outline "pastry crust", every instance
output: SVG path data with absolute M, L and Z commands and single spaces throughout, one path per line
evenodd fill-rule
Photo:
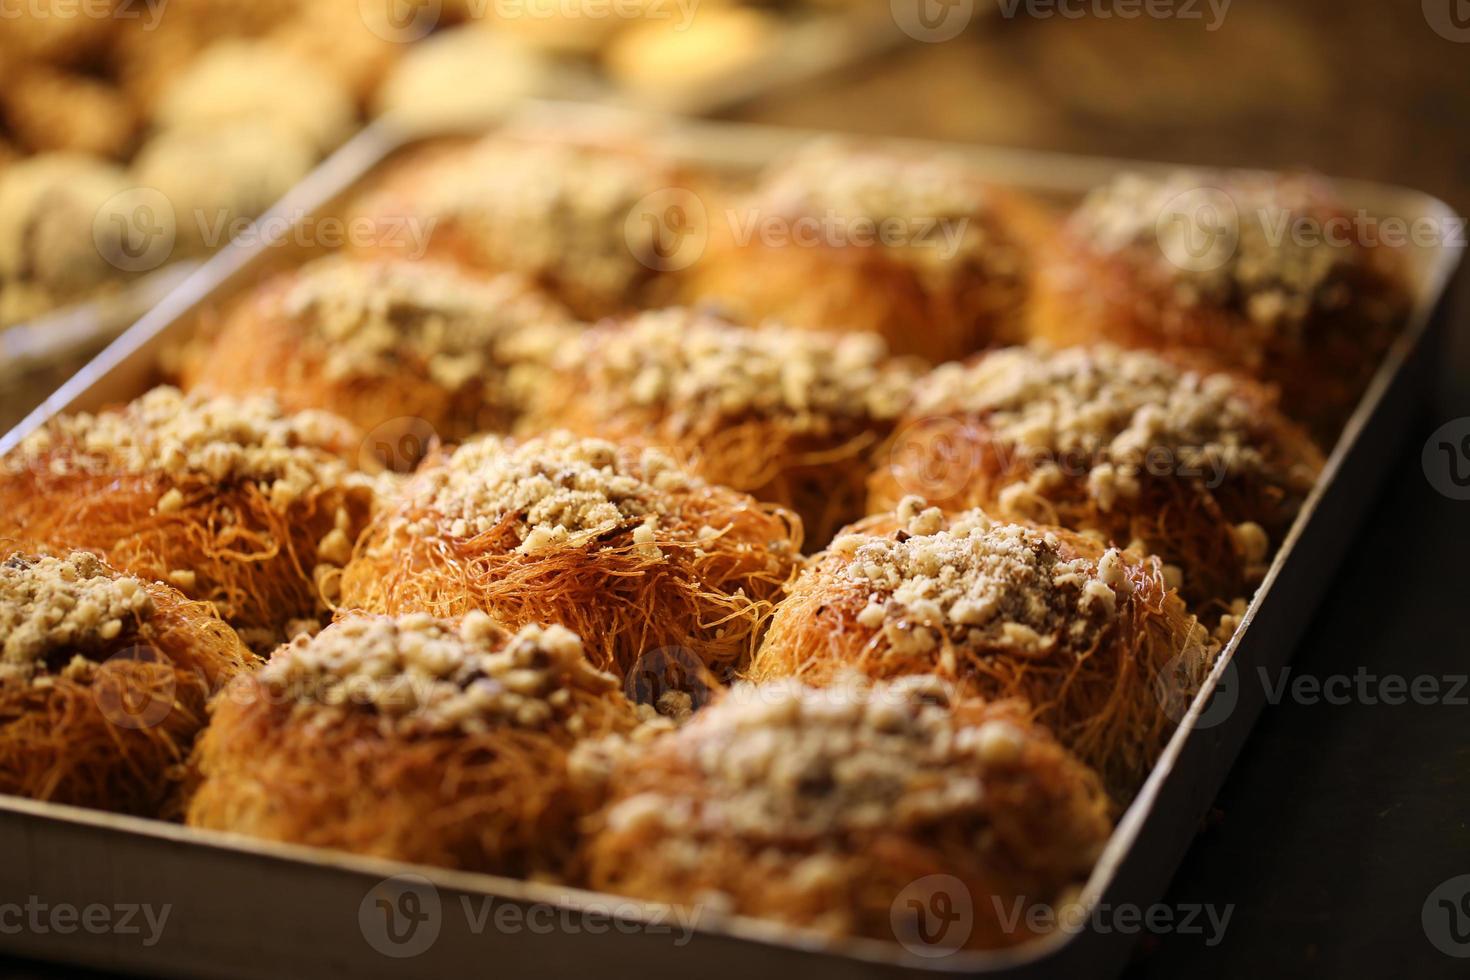
M 1399 254 L 1363 230 L 1329 183 L 1308 176 L 1181 172 L 1157 179 L 1126 175 L 1090 195 L 1039 260 L 1030 324 L 1032 338 L 1059 346 L 1104 342 L 1201 358 L 1279 387 L 1285 413 L 1305 424 L 1323 446 L 1331 446 L 1410 308 Z
M 752 193 L 728 207 L 713 207 L 708 253 L 683 274 L 680 292 L 691 301 L 716 301 L 749 323 L 774 318 L 797 327 L 877 332 L 896 355 L 913 354 L 935 363 L 963 357 L 990 345 L 1020 340 L 1030 277 L 1031 243 L 1051 221 L 1039 204 L 1014 193 L 988 186 L 958 161 L 891 156 L 830 143 L 816 143 L 768 171 Z
M 576 755 L 584 780 L 603 789 L 606 802 L 587 822 L 583 862 L 591 888 L 724 913 L 763 917 L 824 933 L 904 942 L 911 949 L 1003 948 L 1034 938 L 1023 914 L 1008 925 L 1002 910 L 1063 904 L 1086 876 L 1111 827 L 1096 775 L 1072 757 L 1015 705 L 954 696 L 938 678 L 915 677 L 873 686 L 849 676 L 839 685 L 822 691 L 791 682 L 738 686 L 683 727 L 640 745 L 617 740 L 585 744 Z M 930 897 L 948 898 L 947 909 L 973 918 L 938 941 L 915 916 L 913 905 L 928 907 Z
M 196 734 L 204 727 L 206 700 L 257 662 L 207 604 L 188 600 L 174 588 L 125 575 L 84 551 L 50 557 L 7 550 L 0 564 L 0 753 L 0 793 L 143 816 L 168 817 L 178 810 L 182 768 Z

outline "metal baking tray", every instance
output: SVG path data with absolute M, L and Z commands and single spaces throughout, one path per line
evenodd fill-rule
M 646 977 L 917 977 L 939 973 L 1011 978 L 1107 977 L 1121 970 L 1134 938 L 1115 929 L 1060 930 L 1016 949 L 924 958 L 891 943 L 825 937 L 766 921 L 706 914 L 680 921 L 665 908 L 538 883 L 422 867 L 11 798 L 0 798 L 0 904 L 30 900 L 76 907 L 169 906 L 166 927 L 154 938 L 135 914 L 135 932 L 0 930 L 0 947 L 17 954 L 135 972 L 210 977 L 473 975 L 492 969 L 527 977 L 589 972 Z M 1123 815 L 1079 899 L 1087 908 L 1148 907 L 1163 892 L 1265 701 L 1265 691 L 1241 678 L 1285 665 L 1383 479 L 1428 379 L 1439 330 L 1449 318 L 1445 289 L 1459 261 L 1459 248 L 1442 245 L 1412 250 L 1414 313 L 1348 423 L 1297 523 L 1284 542 L 1235 637 L 1185 714 L 1140 794 Z M 151 382 L 158 352 L 188 335 L 197 312 L 281 261 L 283 250 L 264 243 L 230 246 L 203 267 L 0 441 L 1 452 L 56 413 L 93 408 L 135 396 Z M 993 180 L 1062 199 L 1073 198 L 1122 169 L 1158 169 L 1159 165 L 905 141 L 901 145 L 965 156 Z M 748 171 L 818 133 L 658 119 L 641 129 L 653 146 L 695 162 Z M 324 214 L 406 144 L 406 138 L 373 127 L 347 145 L 277 206 L 281 213 Z M 1373 214 L 1428 219 L 1452 228 L 1454 213 L 1421 192 L 1343 181 L 1349 201 Z M 606 110 L 558 104 L 527 107 L 520 122 L 591 127 L 607 125 Z

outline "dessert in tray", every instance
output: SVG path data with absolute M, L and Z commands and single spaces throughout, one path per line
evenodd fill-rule
M 1200 687 L 1323 468 L 1324 453 L 1409 306 L 1401 258 L 1382 246 L 1273 240 L 1251 223 L 1341 211 L 1327 181 L 1199 172 L 1123 179 L 1068 210 L 983 180 L 962 160 L 826 141 L 751 175 L 670 159 L 632 133 L 610 140 L 501 135 L 411 150 L 345 205 L 367 221 L 422 219 L 432 238 L 413 254 L 382 243 L 317 257 L 218 297 L 160 369 L 161 386 L 99 412 L 56 417 L 0 459 L 0 790 L 208 828 L 763 918 L 832 935 L 912 941 L 899 895 L 926 875 L 953 875 L 974 898 L 970 948 L 1014 947 L 1036 936 L 1016 904 L 1054 907 L 1073 897 L 1175 728 L 1162 687 L 1186 697 Z M 1225 195 L 1237 211 L 1236 244 L 1214 269 L 1179 262 L 1159 209 L 1195 187 Z M 705 248 L 678 263 L 638 208 L 668 189 L 701 204 Z M 110 740 L 109 690 L 170 683 L 177 692 L 159 724 Z M 738 234 L 777 221 L 815 234 Z

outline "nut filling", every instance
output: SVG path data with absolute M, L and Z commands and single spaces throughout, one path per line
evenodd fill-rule
M 1010 648 L 1024 654 L 1042 654 L 1060 643 L 1081 651 L 1093 645 L 1100 630 L 1115 618 L 1119 591 L 1128 589 L 1121 553 L 1110 548 L 1096 564 L 1086 559 L 1064 560 L 1055 534 L 1017 525 L 992 522 L 977 510 L 946 519 L 937 508 L 924 508 L 921 498 L 910 497 L 901 502 L 897 516 L 907 525 L 893 538 L 850 533 L 835 540 L 831 550 L 846 559 L 842 573 L 847 580 L 869 590 L 869 604 L 858 615 L 859 625 L 879 631 L 895 654 L 923 654 L 952 645 Z
M 574 691 L 603 692 L 617 687 L 616 679 L 589 666 L 577 635 L 559 626 L 527 626 L 512 634 L 481 612 L 473 612 L 455 622 L 417 613 L 398 617 L 354 617 L 343 620 L 314 637 L 301 636 L 275 656 L 259 675 L 261 682 L 295 700 L 299 713 L 325 708 L 372 711 L 380 716 L 383 733 L 483 733 L 501 725 L 534 731 L 565 724 L 576 734 Z
M 633 467 L 612 442 L 557 433 L 518 444 L 490 436 L 459 447 L 443 466 L 424 472 L 421 487 L 430 509 L 452 522 L 450 532 L 455 537 L 475 536 L 501 524 L 508 515 L 518 515 L 517 529 L 524 553 L 532 553 L 632 523 L 641 523 L 634 536 L 651 549 L 667 491 L 693 489 L 698 482 L 679 469 L 672 458 L 651 448 L 640 453 Z M 432 528 L 413 528 L 427 534 Z
M 101 653 L 123 633 L 148 620 L 155 612 L 154 602 L 140 579 L 117 575 L 92 554 L 75 551 L 65 558 L 12 556 L 0 564 L 0 682 L 12 680 L 35 681 L 48 672 L 47 659 L 66 650 L 73 653 L 61 676 L 75 676 L 91 669 L 87 655 Z
M 1355 265 L 1359 250 L 1340 246 L 1321 235 L 1308 242 L 1291 233 L 1293 222 L 1303 218 L 1321 218 L 1328 214 L 1321 191 L 1309 179 L 1273 179 L 1264 175 L 1238 178 L 1204 172 L 1180 171 L 1158 180 L 1131 173 L 1091 192 L 1073 218 L 1073 228 L 1100 251 L 1150 256 L 1149 269 L 1171 283 L 1175 300 L 1184 306 L 1211 305 L 1238 307 L 1251 322 L 1265 331 L 1293 335 L 1317 308 L 1343 308 L 1352 298 L 1340 274 Z M 1219 227 L 1198 227 L 1221 197 L 1230 204 L 1214 217 Z M 1186 236 L 1198 237 L 1202 233 L 1214 233 L 1203 256 Z M 1192 220 L 1166 220 L 1183 203 L 1195 209 Z
M 451 267 L 430 263 L 387 262 L 371 263 L 329 257 L 305 266 L 281 302 L 284 314 L 302 323 L 311 339 L 328 351 L 325 368 L 328 379 L 390 376 L 401 368 L 398 359 L 403 352 L 424 363 L 432 380 L 449 389 L 459 388 L 494 367 L 498 354 L 528 353 L 540 349 L 545 359 L 566 339 L 570 314 L 518 276 L 507 274 L 483 281 L 463 276 Z
M 922 825 L 975 811 L 983 801 L 982 775 L 989 767 L 1014 761 L 1025 745 L 1026 733 L 1008 721 L 993 719 L 974 727 L 956 728 L 943 683 L 931 676 L 907 677 L 876 688 L 849 674 L 833 687 L 813 690 L 794 680 L 735 685 L 712 716 L 697 715 L 678 738 L 705 783 L 699 824 L 755 841 L 830 840 L 844 832 Z M 694 802 L 649 791 L 618 802 L 606 815 L 609 826 L 618 830 L 649 823 L 687 834 Z M 574 769 L 602 772 L 597 755 L 624 750 L 604 742 L 585 745 L 573 754 Z M 662 857 L 677 857 L 673 847 Z
M 906 404 L 911 376 L 906 372 L 885 367 L 886 345 L 876 334 L 826 334 L 771 325 L 755 331 L 694 310 L 672 309 L 641 314 L 616 330 L 597 332 L 590 351 L 574 348 L 573 358 L 584 362 L 600 397 L 643 408 L 654 407 L 688 420 L 690 427 L 710 412 L 729 417 L 748 415 L 778 417 L 797 432 L 822 431 L 835 418 L 895 419 Z
M 353 441 L 352 429 L 343 421 L 325 412 L 283 413 L 272 397 L 229 398 L 188 395 L 167 386 L 155 388 L 119 411 L 61 417 L 26 439 L 6 461 L 12 472 L 47 454 L 60 440 L 74 445 L 75 455 L 51 457 L 46 464 L 60 474 L 121 466 L 129 473 L 161 472 L 174 476 L 193 474 L 215 482 L 238 481 L 256 483 L 267 489 L 273 506 L 285 507 L 318 487 L 338 485 L 371 485 L 370 479 L 354 472 L 332 449 Z M 166 496 L 159 504 L 166 510 L 172 503 Z
M 987 428 L 1000 440 L 1041 461 L 1029 478 L 1036 486 L 1018 485 L 1012 496 L 1028 489 L 1042 494 L 1064 476 L 1058 463 L 1086 461 L 1089 494 L 1106 513 L 1120 500 L 1138 495 L 1143 474 L 1158 465 L 1161 452 L 1170 472 L 1205 479 L 1270 474 L 1257 433 L 1259 412 L 1239 394 L 1239 381 L 1228 374 L 1206 374 L 1181 369 L 1154 354 L 1103 345 L 1050 352 L 1025 347 L 995 351 L 974 365 L 947 364 L 935 370 L 921 387 L 914 414 L 960 413 L 982 415 Z

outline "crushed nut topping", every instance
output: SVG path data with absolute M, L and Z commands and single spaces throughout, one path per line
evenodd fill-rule
M 92 554 L 75 551 L 63 558 L 13 555 L 0 564 L 0 682 L 13 679 L 28 680 L 45 671 L 48 656 L 67 650 L 79 657 L 100 652 L 128 630 L 149 619 L 155 611 L 154 602 L 140 579 L 117 574 Z
M 962 413 L 982 415 L 994 436 L 1042 462 L 1032 476 L 1033 485 L 1010 488 L 1015 495 L 1034 492 L 1044 496 L 1048 483 L 1060 482 L 1059 462 L 1085 461 L 1090 494 L 1104 511 L 1139 492 L 1140 475 L 1160 464 L 1159 453 L 1171 473 L 1214 479 L 1261 472 L 1267 465 L 1260 448 L 1259 410 L 1240 395 L 1239 382 L 1228 374 L 1208 374 L 1182 369 L 1152 353 L 1101 345 L 1053 352 L 1023 347 L 998 350 L 969 365 L 946 364 L 933 371 L 919 387 L 915 409 L 918 414 Z
M 862 149 L 841 141 L 819 139 L 768 172 L 756 194 L 761 207 L 786 215 L 826 216 L 849 223 L 848 235 L 860 230 L 857 222 L 871 223 L 877 240 L 892 247 L 897 255 L 925 264 L 940 265 L 956 260 L 981 261 L 996 275 L 1019 273 L 1025 259 L 1018 248 L 993 231 L 986 217 L 991 205 L 989 190 L 962 161 L 929 155 L 900 155 Z
M 1109 550 L 1098 564 L 1083 558 L 1065 560 L 1054 533 L 1018 525 L 993 522 L 977 509 L 947 518 L 936 508 L 926 508 L 921 498 L 905 497 L 897 512 L 905 527 L 892 537 L 848 533 L 834 542 L 831 550 L 843 560 L 841 575 L 869 591 L 868 606 L 857 616 L 860 625 L 879 632 L 892 650 L 903 655 L 924 655 L 951 646 L 1007 647 L 1028 654 L 1049 652 L 1059 643 L 1082 649 L 1115 617 L 1119 594 L 1128 589 L 1117 550 Z
M 704 484 L 680 469 L 672 458 L 657 450 L 620 451 L 616 443 L 556 432 L 521 443 L 487 436 L 459 447 L 443 466 L 426 470 L 418 479 L 427 507 L 451 523 L 450 533 L 456 537 L 475 536 L 501 524 L 508 515 L 515 515 L 523 553 L 534 553 L 624 526 L 641 525 L 634 538 L 656 558 L 654 539 L 667 491 L 691 489 Z
M 488 280 L 474 279 L 449 266 L 426 262 L 367 262 L 329 256 L 302 267 L 282 301 L 282 312 L 303 324 L 312 339 L 327 350 L 326 375 L 333 379 L 388 376 L 401 369 L 398 360 L 405 354 L 425 363 L 431 379 L 453 390 L 486 374 L 502 362 L 508 365 L 527 359 L 544 361 L 569 338 L 571 314 L 518 275 L 506 274 Z
M 1359 261 L 1359 250 L 1319 234 L 1309 238 L 1293 233 L 1294 223 L 1306 218 L 1320 222 L 1334 214 L 1329 191 L 1312 178 L 1254 174 L 1236 175 L 1186 170 L 1160 177 L 1126 174 L 1090 193 L 1072 219 L 1072 227 L 1101 252 L 1143 255 L 1153 271 L 1171 281 L 1176 300 L 1186 306 L 1207 304 L 1237 309 L 1260 328 L 1293 334 L 1315 309 L 1340 307 L 1351 300 L 1338 273 Z
M 62 417 L 27 438 L 5 462 L 13 472 L 50 453 L 58 443 L 68 444 L 74 454 L 49 458 L 46 464 L 58 473 L 81 472 L 119 467 L 130 473 L 157 471 L 171 475 L 196 474 L 218 482 L 237 480 L 257 483 L 268 490 L 273 506 L 285 507 L 320 486 L 368 484 L 368 478 L 354 472 L 335 452 L 356 443 L 357 436 L 349 423 L 320 410 L 285 414 L 272 397 L 207 397 L 166 386 L 155 388 L 119 410 Z M 166 492 L 158 503 L 162 512 L 178 508 L 182 500 Z
M 722 700 L 698 713 L 680 730 L 664 737 L 668 745 L 677 746 L 704 779 L 699 822 L 728 833 L 759 839 L 815 839 L 847 832 L 927 823 L 974 810 L 982 803 L 986 770 L 1016 761 L 1024 747 L 1028 733 L 1008 722 L 996 718 L 976 726 L 956 727 L 947 690 L 937 677 L 919 675 L 875 686 L 850 673 L 829 687 L 814 690 L 794 680 L 736 684 Z M 687 833 L 691 816 L 689 800 L 653 791 L 626 798 L 608 812 L 609 825 L 622 828 L 645 822 Z M 579 752 L 594 753 L 602 747 L 590 744 Z
M 769 325 L 757 330 L 739 326 L 699 311 L 675 308 L 643 313 L 622 324 L 585 335 L 585 343 L 569 350 L 566 366 L 586 372 L 596 397 L 625 405 L 655 407 L 692 426 L 712 413 L 728 417 L 746 415 L 777 416 L 797 431 L 821 430 L 837 417 L 896 418 L 906 404 L 914 375 L 905 366 L 887 359 L 883 338 L 869 333 L 823 333 Z
M 630 230 L 649 239 L 646 243 L 629 242 L 628 218 L 638 201 L 661 185 L 643 161 L 616 153 L 563 143 L 516 142 L 493 137 L 446 161 L 426 176 L 427 187 L 421 205 L 430 219 L 452 221 L 474 237 L 476 245 L 497 265 L 532 272 L 548 272 L 610 295 L 622 295 L 648 271 L 637 257 L 653 254 L 654 229 L 639 227 Z
M 512 633 L 478 610 L 458 620 L 437 619 L 426 614 L 347 617 L 314 636 L 302 634 L 275 655 L 259 675 L 261 682 L 292 697 L 302 712 L 321 707 L 372 711 L 380 717 L 383 733 L 483 733 L 500 726 L 539 731 L 567 724 L 575 713 L 573 691 L 604 692 L 617 688 L 617 679 L 592 667 L 584 657 L 581 639 L 564 627 L 530 625 Z

